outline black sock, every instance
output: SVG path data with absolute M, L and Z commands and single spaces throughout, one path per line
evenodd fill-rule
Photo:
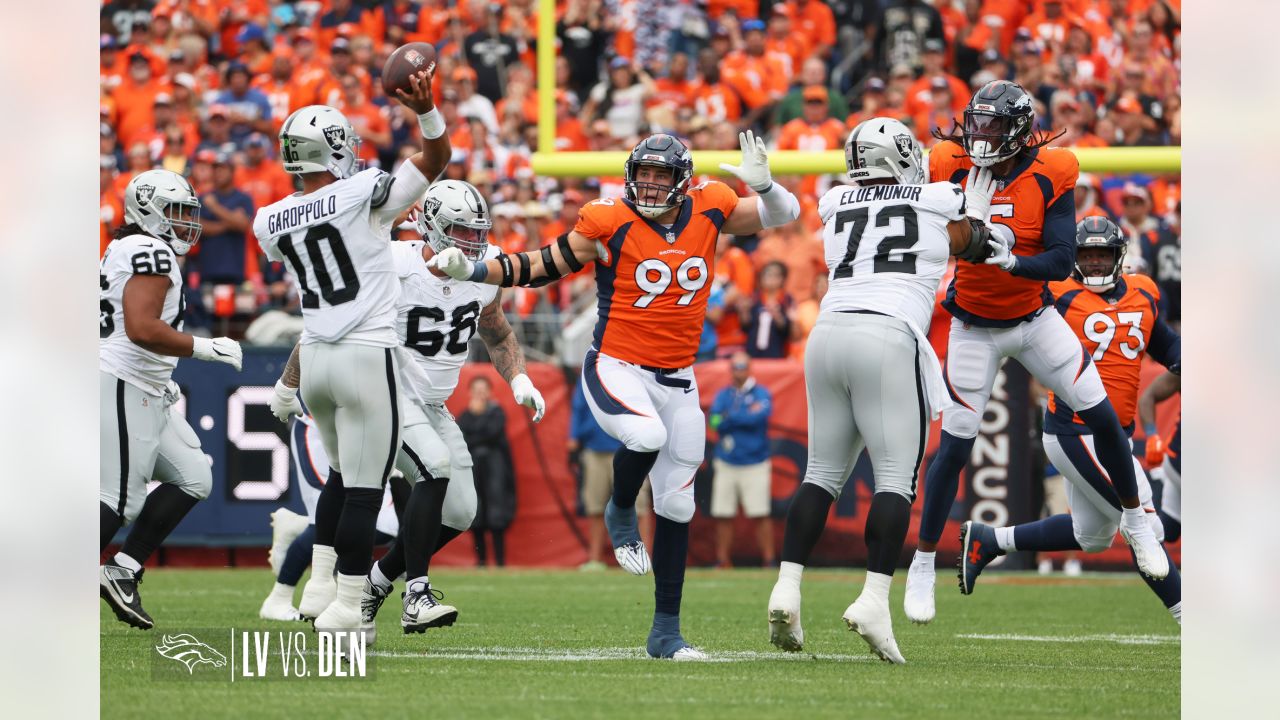
M 1167 609 L 1181 601 L 1181 583 L 1179 570 L 1173 561 L 1166 548 L 1162 547 L 1168 559 L 1169 573 L 1163 580 L 1155 580 L 1140 572 L 1139 574 L 1152 591 L 1158 596 Z M 1136 564 L 1136 557 L 1130 549 L 1131 554 Z
M 376 520 L 382 504 L 383 492 L 381 488 L 345 488 L 345 501 L 336 529 L 333 546 L 337 555 L 336 566 L 337 572 L 344 575 L 364 575 L 369 572 L 372 562 L 372 553 L 376 532 Z M 317 522 L 317 543 L 319 543 L 319 527 Z
M 613 460 L 614 474 L 614 481 L 612 499 L 614 506 L 621 508 L 630 508 L 634 506 L 642 485 L 656 461 L 659 452 L 636 452 L 623 447 L 616 452 Z
M 199 501 L 175 485 L 163 483 L 149 494 L 137 519 L 133 524 L 121 551 L 135 560 L 140 564 L 144 564 L 178 524 Z
M 1013 538 L 1015 547 L 1020 551 L 1048 552 L 1053 551 L 1082 550 L 1075 536 L 1070 514 L 1058 514 L 1036 521 L 1015 526 Z
M 330 467 L 326 482 L 317 500 L 315 516 L 316 536 L 315 543 L 324 546 L 334 546 L 338 524 L 345 505 L 345 489 L 341 474 L 336 470 Z
M 104 552 L 123 522 L 121 516 L 113 509 L 105 503 L 100 502 L 100 554 Z
M 1132 498 L 1138 496 L 1138 488 L 1133 466 L 1132 447 L 1109 400 L 1108 399 L 1088 410 L 1076 412 L 1093 432 L 1095 454 L 1120 498 Z
M 461 535 L 464 531 L 459 530 L 442 525 L 438 537 L 433 555 L 441 550 L 450 542 Z
M 689 543 L 689 524 L 676 522 L 658 515 L 655 519 L 652 565 L 655 578 L 655 613 L 679 616 Z
M 405 514 L 405 521 L 396 545 L 403 543 L 403 555 L 404 569 L 407 579 L 414 579 L 428 575 L 430 559 L 439 536 L 443 503 L 448 484 L 448 478 L 433 478 L 429 475 L 414 483 Z M 383 566 L 384 575 L 387 569 Z
M 276 580 L 278 583 L 289 586 L 296 586 L 307 568 L 310 564 L 315 536 L 315 527 L 312 523 L 290 544 Z
M 402 527 L 404 520 L 404 516 L 412 490 L 412 485 L 406 478 L 401 475 L 397 475 L 390 477 L 387 481 L 391 491 L 393 506 L 399 523 Z
M 904 496 L 891 492 L 877 492 L 873 496 L 865 527 L 865 540 L 868 551 L 867 571 L 892 576 L 897 566 L 910 522 L 911 502 Z
M 939 447 L 926 472 L 924 501 L 918 537 L 922 541 L 936 543 L 940 539 L 958 492 L 959 479 L 967 464 L 976 438 L 959 438 L 942 430 Z
M 806 565 L 812 551 L 823 531 L 834 498 L 828 491 L 813 483 L 802 483 L 793 499 L 786 518 L 781 561 Z
M 505 567 L 505 530 L 499 529 L 491 530 L 493 538 L 494 558 L 496 567 Z

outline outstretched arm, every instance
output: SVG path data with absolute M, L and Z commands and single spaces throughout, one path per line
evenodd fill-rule
M 541 287 L 580 270 L 586 263 L 594 261 L 599 257 L 598 243 L 574 230 L 538 250 L 501 255 L 488 261 L 474 262 L 468 259 L 456 248 L 446 249 L 428 261 L 428 267 L 436 267 L 455 279 L 509 287 L 518 286 Z
M 533 422 L 539 422 L 545 414 L 545 401 L 525 372 L 525 358 L 507 318 L 500 308 L 501 298 L 497 297 L 481 311 L 477 327 L 478 332 L 490 355 L 494 368 L 509 382 L 516 402 L 535 411 Z
M 764 140 L 756 137 L 752 131 L 739 134 L 742 159 L 740 167 L 721 163 L 720 168 L 735 175 L 757 193 L 756 197 L 742 198 L 721 227 L 723 233 L 735 235 L 748 235 L 756 233 L 765 228 L 784 225 L 798 218 L 800 213 L 799 202 L 792 193 L 772 180 Z

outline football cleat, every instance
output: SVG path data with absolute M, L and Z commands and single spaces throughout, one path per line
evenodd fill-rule
M 705 661 L 709 660 L 709 656 L 704 652 L 691 646 L 686 646 L 676 651 L 669 659 L 677 662 L 698 661 Z
M 100 569 L 100 596 L 106 601 L 120 621 L 141 629 L 151 629 L 155 623 L 142 606 L 138 588 L 145 570 L 141 569 L 135 573 L 110 559 Z
M 704 661 L 709 659 L 706 653 L 688 644 L 680 634 L 656 636 L 652 631 L 646 645 L 646 651 L 651 658 L 658 659 L 667 659 L 677 661 Z
M 319 577 L 313 572 L 304 587 L 302 596 L 298 608 L 303 618 L 310 619 L 318 619 L 319 615 L 332 605 L 337 595 L 337 587 L 335 579 L 331 576 L 327 577 Z
M 367 577 L 364 581 L 360 603 L 361 613 L 361 626 L 365 633 L 368 642 L 371 646 L 376 640 L 377 633 L 376 622 L 376 616 L 381 606 L 387 598 L 391 588 L 384 589 Z
M 270 514 L 270 521 L 272 528 L 272 543 L 268 556 L 273 575 L 278 575 L 289 547 L 296 538 L 305 530 L 309 523 L 307 516 L 299 515 L 285 508 L 280 508 Z
M 1122 536 L 1132 549 L 1139 569 L 1142 573 L 1155 580 L 1165 579 L 1169 572 L 1169 566 L 1168 557 L 1156 537 L 1148 521 L 1143 516 L 1134 528 L 1129 526 L 1122 520 L 1119 530 Z
M 799 592 L 790 584 L 779 581 L 774 587 L 769 600 L 768 609 L 768 617 L 770 641 L 773 645 L 787 652 L 800 652 L 803 648 L 804 637 L 801 621 L 801 600 Z
M 615 557 L 620 567 L 630 573 L 638 576 L 647 574 L 651 568 L 651 560 L 642 541 L 634 541 L 614 549 Z
M 429 584 L 421 581 L 410 582 L 407 592 L 403 593 L 403 609 L 401 624 L 405 634 L 425 632 L 429 628 L 449 626 L 453 625 L 459 614 L 455 607 L 442 604 L 438 601 L 443 599 L 443 593 L 431 588 Z
M 976 580 L 986 566 L 997 557 L 1005 554 L 998 546 L 994 528 L 985 524 L 967 520 L 962 526 L 960 531 L 961 555 L 958 561 L 958 570 L 957 574 L 961 593 L 965 595 L 972 594 Z
M 259 612 L 259 619 L 279 621 L 297 621 L 302 619 L 298 610 L 289 601 L 270 595 L 264 601 Z
M 340 644 L 346 633 L 353 631 L 364 631 L 359 605 L 345 603 L 336 599 L 315 618 L 314 627 L 317 632 L 331 632 L 340 634 L 337 640 Z M 371 644 L 369 633 L 365 632 L 365 640 L 367 645 Z
M 842 617 L 848 628 L 862 637 L 876 656 L 887 662 L 895 664 L 905 664 L 905 660 L 899 650 L 893 635 L 891 615 L 887 601 L 878 602 L 865 594 L 848 607 Z
M 933 559 L 922 559 L 917 551 L 909 568 L 904 599 L 904 610 L 906 615 L 913 623 L 926 624 L 932 621 L 935 616 L 934 588 L 936 581 L 936 576 Z

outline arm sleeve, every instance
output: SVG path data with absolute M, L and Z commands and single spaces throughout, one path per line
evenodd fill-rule
M 403 212 L 421 200 L 430 183 L 412 162 L 405 160 L 396 170 L 392 177 L 392 183 L 386 198 L 380 207 L 373 208 L 372 213 L 377 220 L 384 225 L 392 222 Z
M 1181 359 L 1181 342 L 1180 337 L 1161 317 L 1156 317 L 1152 330 L 1152 336 L 1146 350 L 1150 356 L 1167 368 L 1179 363 Z
M 1052 281 L 1065 279 L 1071 273 L 1074 257 L 1074 242 L 1075 220 L 1074 193 L 1065 192 L 1046 209 L 1043 234 L 1045 251 L 1033 256 L 1019 256 L 1017 265 L 1011 273 L 1016 276 L 1037 280 Z

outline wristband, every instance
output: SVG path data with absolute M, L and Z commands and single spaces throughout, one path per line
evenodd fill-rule
M 1154 424 L 1148 424 L 1144 426 L 1144 434 L 1148 437 L 1157 434 L 1157 426 Z
M 443 117 L 437 108 L 433 108 L 426 113 L 417 116 L 419 127 L 424 138 L 431 140 L 437 139 L 444 134 L 446 127 L 445 122 Z

